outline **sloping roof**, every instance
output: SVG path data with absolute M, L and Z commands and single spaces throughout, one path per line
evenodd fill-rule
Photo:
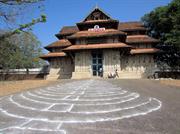
M 130 53 L 133 54 L 143 54 L 147 53 L 147 54 L 160 52 L 160 50 L 155 48 L 140 48 L 136 49 L 131 49 Z
M 68 36 L 68 39 L 76 38 L 80 38 L 95 37 L 100 37 L 114 35 L 126 35 L 126 33 L 124 33 L 124 32 L 113 29 L 105 29 L 107 30 L 97 31 L 80 31 L 70 36 Z
M 98 22 L 117 22 L 119 20 L 89 20 L 83 23 L 92 23 L 95 22 L 93 23 Z
M 128 48 L 132 47 L 124 43 L 110 43 L 106 44 L 95 44 L 81 45 L 73 45 L 62 50 L 65 51 L 69 51 L 84 50 L 96 49 L 100 49 L 115 48 L 126 48 L 130 47 Z
M 118 28 L 118 30 L 123 31 L 138 30 L 146 30 L 146 29 L 143 24 L 142 22 L 120 22 Z M 61 35 L 72 34 L 78 32 L 79 30 L 77 26 L 65 26 L 60 30 L 59 34 Z M 104 22 L 102 21 L 106 22 L 111 21 L 116 21 L 118 20 L 96 20 L 94 21 L 85 21 L 88 23 L 94 23 L 99 21 Z
M 124 31 L 128 31 L 141 30 L 147 30 L 144 26 L 142 22 L 121 22 L 120 24 L 119 22 L 118 30 Z
M 101 23 L 111 23 L 115 22 L 118 23 L 120 21 L 116 20 L 109 19 L 107 20 L 88 20 L 84 22 L 80 22 L 76 24 L 93 24 L 94 23 L 95 24 L 100 22 Z
M 62 39 L 60 40 L 59 40 L 55 42 L 54 42 L 49 45 L 45 47 L 46 49 L 53 48 L 57 48 L 69 46 L 72 44 L 66 39 Z
M 96 11 L 100 11 L 102 13 L 107 16 L 107 18 L 111 19 L 110 15 L 106 13 L 101 9 L 98 7 L 96 7 L 92 9 L 89 13 L 83 20 L 83 22 L 86 21 L 86 20 L 92 13 Z
M 51 58 L 54 57 L 62 57 L 66 56 L 66 53 L 62 52 L 51 52 L 45 55 L 40 56 L 40 58 L 45 59 Z
M 149 35 L 129 35 L 131 36 L 127 36 L 126 41 L 128 43 L 157 43 L 160 41 L 158 40 L 153 38 L 148 36 Z
M 68 34 L 72 34 L 78 32 L 79 30 L 77 26 L 65 26 L 60 30 L 59 34 L 63 35 Z

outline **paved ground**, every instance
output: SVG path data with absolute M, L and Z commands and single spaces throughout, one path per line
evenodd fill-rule
M 28 91 L 0 98 L 0 133 L 11 134 L 19 134 L 23 133 L 30 134 L 104 134 L 180 134 L 180 90 L 176 88 L 160 85 L 159 83 L 146 80 L 82 80 L 80 81 L 70 81 L 62 85 L 62 83 L 47 87 Z

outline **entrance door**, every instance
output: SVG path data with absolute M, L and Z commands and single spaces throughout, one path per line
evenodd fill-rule
M 93 52 L 92 55 L 92 66 L 93 76 L 102 76 L 103 71 L 102 68 L 103 70 L 102 56 L 102 52 Z

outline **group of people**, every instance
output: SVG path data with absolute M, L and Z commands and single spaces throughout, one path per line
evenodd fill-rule
M 119 78 L 118 72 L 116 68 L 114 72 L 109 72 L 107 77 L 110 78 Z M 99 70 L 99 73 L 100 77 L 103 77 L 103 71 L 101 67 Z
M 108 74 L 108 78 L 119 78 L 118 72 L 117 69 L 113 72 L 109 72 Z

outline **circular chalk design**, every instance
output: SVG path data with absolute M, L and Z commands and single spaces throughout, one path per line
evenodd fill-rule
M 55 132 L 65 134 L 66 130 L 61 127 L 64 122 L 66 124 L 71 123 L 93 123 L 98 122 L 118 120 L 126 118 L 130 118 L 136 116 L 145 115 L 153 111 L 155 111 L 161 108 L 161 101 L 155 98 L 148 97 L 144 97 L 139 94 L 135 92 L 130 92 L 105 81 L 101 80 L 83 80 L 79 81 L 71 82 L 65 84 L 61 84 L 24 92 L 17 94 L 4 97 L 0 98 L 0 132 L 8 133 L 9 132 L 19 133 L 28 131 L 36 133 L 45 131 L 50 133 Z

